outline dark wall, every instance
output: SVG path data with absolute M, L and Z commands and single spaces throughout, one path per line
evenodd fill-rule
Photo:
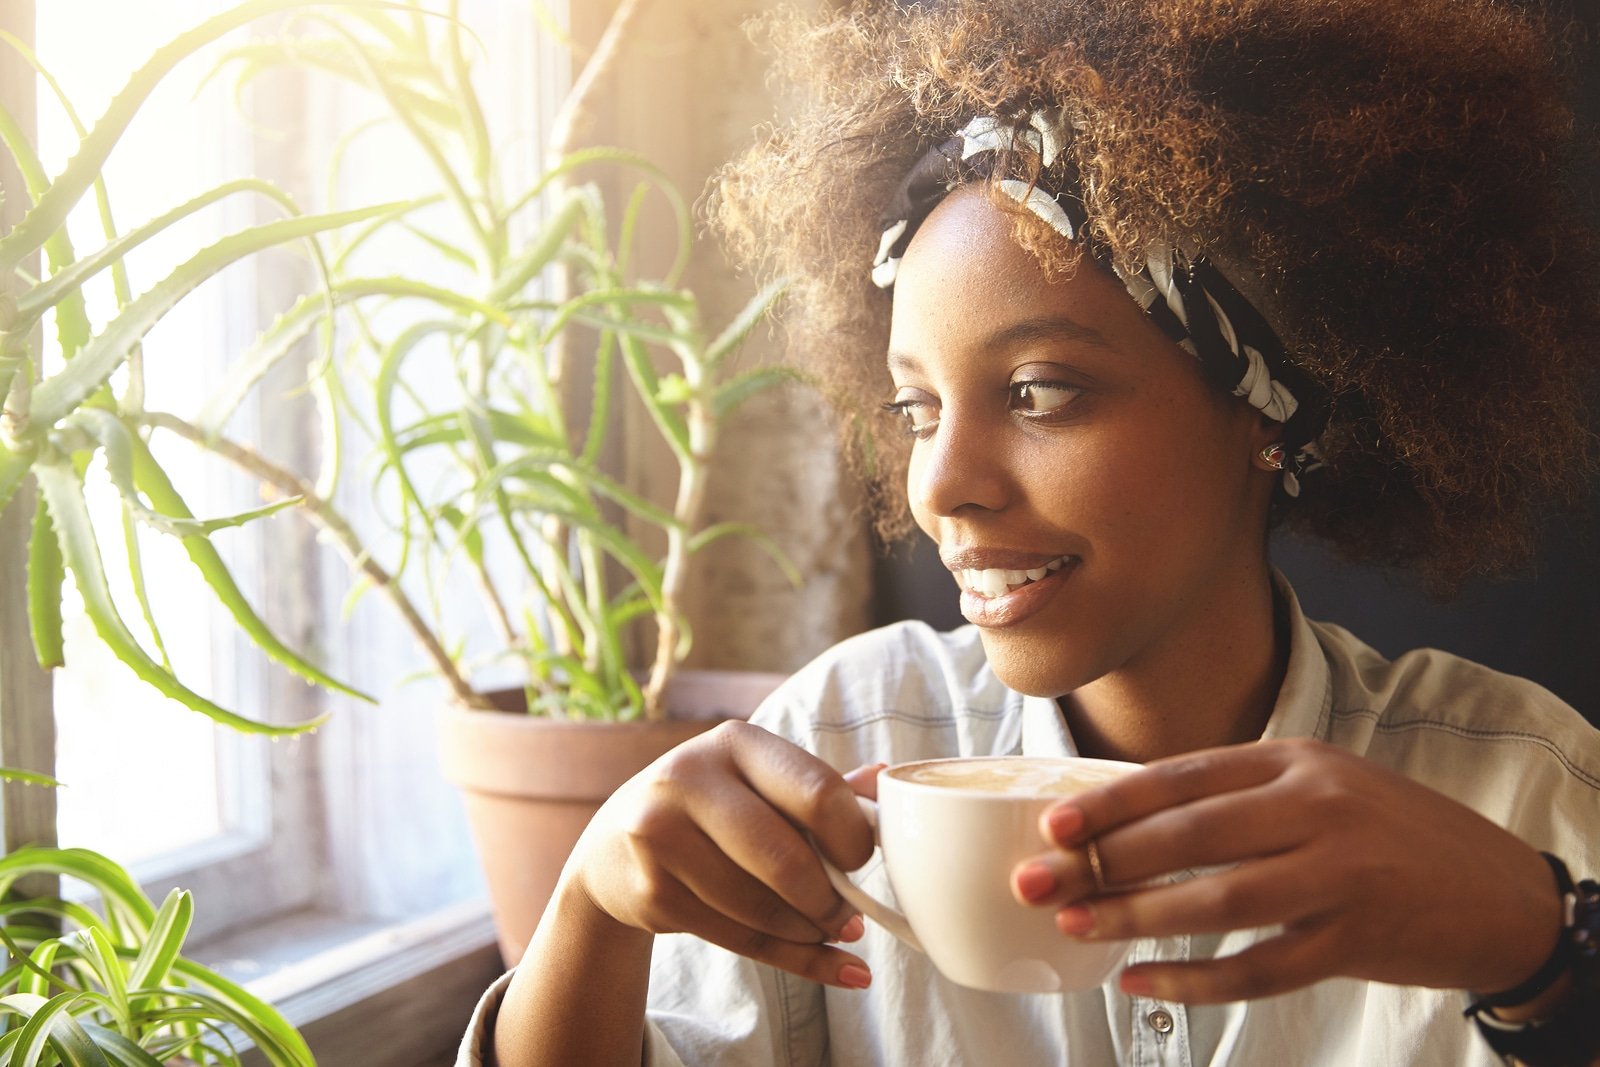
M 1531 573 L 1519 579 L 1471 584 L 1449 603 L 1432 602 L 1405 576 L 1341 563 L 1322 549 L 1278 535 L 1273 542 L 1273 560 L 1291 580 L 1309 616 L 1342 624 L 1389 657 L 1415 647 L 1436 647 L 1541 683 L 1600 726 L 1600 505 L 1553 528 Z M 918 617 L 944 629 L 961 625 L 954 584 L 924 536 L 917 534 L 915 543 L 900 546 L 878 564 L 878 622 Z M 1579 65 L 1576 104 L 1584 134 L 1594 144 L 1600 128 L 1600 5 L 1596 0 L 1567 0 L 1554 6 L 1578 17 L 1587 28 L 1587 39 L 1578 46 L 1587 59 Z M 1571 176 L 1600 224 L 1600 177 L 1586 169 Z

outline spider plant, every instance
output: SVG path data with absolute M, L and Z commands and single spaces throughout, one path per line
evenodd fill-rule
M 315 1061 L 302 1037 L 274 1008 L 213 971 L 180 955 L 194 912 L 190 893 L 174 888 L 158 908 L 121 867 L 91 850 L 29 847 L 0 857 L 0 936 L 7 958 L 0 978 L 0 1057 L 15 1067 L 158 1067 L 162 1064 L 238 1065 L 238 1038 L 246 1038 L 273 1067 L 313 1067 Z M 75 878 L 99 896 L 101 911 L 62 897 L 19 898 L 13 889 L 19 880 L 38 875 Z

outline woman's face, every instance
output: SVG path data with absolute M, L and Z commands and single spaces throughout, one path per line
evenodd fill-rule
M 1273 478 L 1252 460 L 1277 434 L 1247 405 L 1204 382 L 1197 361 L 1163 335 L 1109 273 L 1085 260 L 1069 278 L 1048 281 L 1037 261 L 1012 239 L 1010 217 L 975 189 L 953 192 L 921 226 L 900 264 L 894 292 L 888 363 L 899 405 L 915 438 L 907 483 L 913 514 L 958 580 L 964 617 L 980 627 L 988 658 L 1002 681 L 1019 692 L 1056 697 L 1116 671 L 1160 670 L 1163 654 L 1214 639 L 1232 604 L 1259 592 L 1266 570 L 1265 525 Z

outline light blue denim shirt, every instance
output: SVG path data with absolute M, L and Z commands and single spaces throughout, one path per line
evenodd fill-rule
M 975 991 L 947 982 L 925 959 L 870 923 L 865 937 L 853 947 L 874 969 L 868 991 L 833 990 L 744 959 L 687 935 L 658 936 L 652 963 L 645 1063 L 657 1065 L 1031 1065 L 1158 1067 L 1295 1064 L 1331 1067 L 1492 1067 L 1500 1062 L 1461 1015 L 1462 993 L 1335 978 L 1280 997 L 1225 1005 L 1192 1007 L 1122 994 L 1113 983 L 1079 994 L 1008 995 Z M 1472 807 L 1534 846 L 1562 856 L 1578 877 L 1600 875 L 1600 733 L 1540 686 L 1434 650 L 1414 651 L 1390 662 L 1340 627 L 1308 621 L 1280 578 L 1290 620 L 1290 663 L 1263 738 L 1316 737 L 1376 761 Z M 940 634 L 921 623 L 901 623 L 844 641 L 795 675 L 771 696 L 751 720 L 804 747 L 843 771 L 868 763 L 986 754 L 1070 755 L 1076 748 L 1054 701 L 1010 692 L 989 670 L 975 627 Z M 1262 935 L 1247 932 L 1136 941 L 1128 962 L 1201 958 L 1238 952 Z M 505 984 L 504 979 L 485 995 L 464 1041 L 458 1067 L 481 1064 L 479 1045 Z M 854 878 L 881 900 L 894 898 L 877 857 Z

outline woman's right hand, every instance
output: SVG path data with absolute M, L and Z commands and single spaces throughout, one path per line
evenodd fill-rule
M 815 756 L 767 731 L 742 722 L 728 722 L 676 748 L 629 781 L 602 806 L 583 835 L 562 878 L 614 921 L 651 933 L 686 932 L 741 955 L 826 985 L 864 989 L 871 975 L 862 959 L 827 943 L 860 938 L 862 920 L 830 884 L 807 834 L 835 866 L 848 871 L 864 864 L 873 850 L 873 832 L 856 802 L 856 794 L 872 795 L 877 766 L 841 775 Z

